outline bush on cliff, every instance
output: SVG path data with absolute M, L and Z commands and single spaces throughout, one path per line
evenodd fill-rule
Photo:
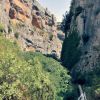
M 4 26 L 1 22 L 0 25 L 0 36 L 4 30 Z
M 1 36 L 0 37 L 0 100 L 62 100 L 69 91 L 72 91 L 72 88 L 70 82 L 70 77 L 67 73 L 68 71 L 61 66 L 60 63 L 59 63 L 53 59 L 46 57 L 39 53 L 25 52 L 21 52 L 19 49 L 17 45 L 16 45 L 11 41 L 7 40 Z
M 76 28 L 73 28 L 71 32 L 70 30 L 68 37 L 67 35 L 64 41 L 61 54 L 61 58 L 62 64 L 70 69 L 79 61 L 81 54 L 80 48 L 78 47 L 80 42 L 80 37 L 78 35 L 78 30 L 77 32 Z

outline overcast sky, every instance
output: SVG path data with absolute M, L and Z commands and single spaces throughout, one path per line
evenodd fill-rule
M 43 6 L 44 7 L 46 8 L 47 7 L 51 12 L 52 13 L 56 16 L 57 20 L 57 21 L 61 21 L 63 17 L 62 17 L 65 12 L 68 11 L 69 11 L 69 7 L 70 7 L 71 0 L 39 0 L 39 1 Z

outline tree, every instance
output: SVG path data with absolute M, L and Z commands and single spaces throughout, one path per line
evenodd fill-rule
M 71 30 L 73 31 L 70 31 L 69 35 L 67 36 L 66 37 L 63 44 L 61 55 L 61 60 L 63 65 L 70 69 L 79 61 L 81 53 L 80 48 L 78 47 L 80 42 L 80 38 L 78 34 L 78 32 L 75 27 Z

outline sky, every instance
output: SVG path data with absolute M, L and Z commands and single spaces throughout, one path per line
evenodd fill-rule
M 69 11 L 71 0 L 38 0 L 42 6 L 49 9 L 51 13 L 53 13 L 56 17 L 58 22 L 61 22 L 64 14 L 65 14 L 66 11 Z

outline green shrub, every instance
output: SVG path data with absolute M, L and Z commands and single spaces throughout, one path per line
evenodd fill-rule
M 33 57 L 37 57 L 40 62 L 41 63 L 44 70 L 48 73 L 49 73 L 50 82 L 52 83 L 53 88 L 54 88 L 57 100 L 62 100 L 64 96 L 68 93 L 68 90 L 69 92 L 72 88 L 70 84 L 70 77 L 67 73 L 68 71 L 59 64 L 61 63 L 59 63 L 55 60 L 51 58 L 48 58 L 39 53 L 35 53 L 29 52 L 31 53 L 25 53 L 23 54 L 27 62 L 33 59 L 35 58 Z
M 9 25 L 8 27 L 8 33 L 10 34 L 12 31 L 12 29 Z
M 49 36 L 49 40 L 52 41 L 53 40 L 53 36 L 52 32 Z
M 81 13 L 82 13 L 83 8 L 80 6 L 78 6 L 75 10 L 75 17 L 76 17 Z
M 99 100 L 100 97 L 100 78 L 96 76 L 95 78 L 94 78 L 94 76 L 91 76 L 93 79 L 95 79 L 95 80 L 93 80 L 94 81 L 93 84 L 91 86 L 86 86 L 86 85 L 84 85 L 84 91 L 86 92 L 87 98 L 88 100 Z M 98 80 L 99 80 L 99 81 Z M 98 81 L 98 82 L 97 82 Z M 94 84 L 95 83 L 95 84 Z
M 71 12 L 69 13 L 66 12 L 62 21 L 61 25 L 61 29 L 66 35 L 67 33 L 70 29 L 71 21 L 73 16 L 73 12 L 69 11 Z
M 100 12 L 100 8 L 97 8 L 95 12 L 95 15 L 98 15 Z
M 66 10 L 64 17 L 63 15 L 63 19 L 61 25 L 61 29 L 65 34 L 66 36 L 67 34 L 70 29 L 72 19 L 74 15 L 74 5 L 75 1 L 73 0 L 71 2 L 70 11 L 68 13 Z
M 1 36 L 4 30 L 4 25 L 0 23 L 0 34 Z
M 65 100 L 77 100 L 79 94 L 78 93 L 78 89 L 77 85 L 73 85 L 73 89 L 67 93 L 64 99 Z
M 79 61 L 81 55 L 81 51 L 79 47 L 78 48 L 80 41 L 80 37 L 78 35 L 78 31 L 75 29 L 71 29 L 73 30 L 69 33 L 68 37 L 65 38 L 62 49 L 61 58 L 63 65 L 70 69 Z
M 72 87 L 70 83 L 70 79 L 71 77 L 67 74 L 68 72 L 66 69 L 61 66 L 58 62 L 51 58 L 46 57 L 39 53 L 25 52 L 21 52 L 18 47 L 18 46 L 2 37 L 0 37 L 0 100 L 24 100 L 22 99 L 29 100 L 63 100 L 63 99 L 68 92 L 72 90 Z
M 17 40 L 19 37 L 19 33 L 17 32 L 16 31 L 14 35 Z
M 77 68 L 76 67 L 74 68 L 72 73 L 74 73 L 72 75 L 74 83 L 77 83 L 82 85 L 83 86 L 83 90 L 86 92 L 87 100 L 95 100 L 95 96 L 96 92 L 97 94 L 100 92 L 95 91 L 100 88 L 100 73 L 97 72 L 100 72 L 100 68 L 97 68 L 95 65 L 96 68 L 93 70 L 92 71 L 88 70 L 87 72 L 85 71 L 84 70 L 84 69 L 80 71 L 80 70 L 77 69 L 78 70 L 74 70 Z M 97 98 L 96 100 L 98 100 Z
M 100 95 L 100 87 L 95 90 L 96 95 Z

